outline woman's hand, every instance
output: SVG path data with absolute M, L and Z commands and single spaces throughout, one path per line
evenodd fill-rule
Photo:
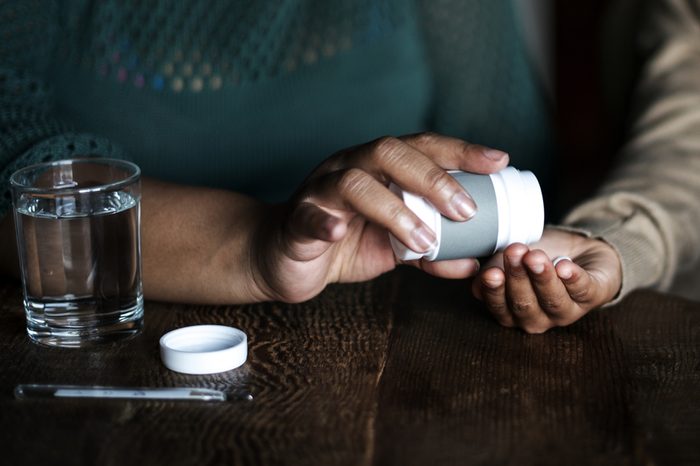
M 395 267 L 396 261 L 388 237 L 388 231 L 413 250 L 424 252 L 430 250 L 436 242 L 435 234 L 389 190 L 388 185 L 392 182 L 404 189 L 426 197 L 445 215 L 454 220 L 466 221 L 476 213 L 476 206 L 472 198 L 445 170 L 456 169 L 478 173 L 491 173 L 506 168 L 509 157 L 503 152 L 436 134 L 420 134 L 397 138 L 387 137 L 339 152 L 322 163 L 303 184 L 289 203 L 272 210 L 254 236 L 250 259 L 256 284 L 266 299 L 299 302 L 315 296 L 329 283 L 361 281 L 373 278 Z M 479 267 L 473 258 L 441 262 L 411 261 L 413 265 L 435 275 L 448 278 L 463 278 L 473 275 Z
M 612 300 L 617 294 L 621 286 L 621 265 L 619 257 L 612 247 L 603 241 L 556 229 L 546 229 L 541 240 L 529 248 L 522 244 L 514 244 L 492 258 L 473 282 L 473 291 L 476 297 L 483 301 L 497 320 L 503 325 L 509 327 L 519 326 L 529 333 L 541 333 L 553 327 L 569 325 L 584 316 L 587 312 Z M 554 266 L 551 259 L 562 256 L 568 257 L 572 260 L 561 260 Z

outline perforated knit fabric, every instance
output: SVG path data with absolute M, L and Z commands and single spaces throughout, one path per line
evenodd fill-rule
M 352 47 L 363 46 L 392 31 L 395 25 L 406 21 L 408 10 L 402 0 L 364 0 L 342 1 L 312 0 L 252 1 L 202 1 L 160 0 L 152 2 L 129 1 L 73 2 L 63 8 L 66 38 L 61 41 L 60 53 L 64 60 L 72 61 L 118 81 L 127 82 L 136 87 L 150 87 L 174 92 L 216 90 L 226 85 L 241 85 L 271 78 L 326 59 Z
M 265 170 L 280 166 L 280 174 L 290 174 L 290 186 L 332 150 L 392 131 L 436 130 L 509 150 L 515 162 L 529 165 L 547 150 L 542 128 L 544 108 L 518 38 L 510 0 L 425 1 L 419 6 L 408 0 L 358 0 L 200 1 L 196 0 L 118 1 L 66 1 L 0 0 L 0 180 L 6 188 L 9 174 L 18 167 L 45 160 L 66 158 L 77 154 L 122 157 L 125 152 L 144 168 L 144 173 L 176 181 L 189 180 L 253 192 Z M 275 140 L 274 131 L 286 128 L 271 128 L 271 134 L 257 134 L 258 128 L 247 125 L 255 108 L 261 114 L 285 110 L 288 122 L 318 113 L 317 118 L 291 129 L 292 134 Z M 275 101 L 289 101 L 295 91 L 303 97 L 288 104 L 292 110 L 275 108 Z M 8 207 L 9 195 L 4 188 L 0 201 L 0 216 Z M 339 135 L 326 132 L 323 120 L 331 120 Z M 226 121 L 219 133 L 206 132 L 221 119 Z M 297 82 L 314 79 L 317 87 L 304 88 Z M 358 88 L 344 93 L 348 82 L 358 82 Z M 377 102 L 368 115 L 366 102 Z M 339 114 L 347 124 L 334 124 Z M 219 111 L 223 99 L 227 111 Z M 226 125 L 237 131 L 232 137 Z M 202 100 L 212 103 L 197 107 Z

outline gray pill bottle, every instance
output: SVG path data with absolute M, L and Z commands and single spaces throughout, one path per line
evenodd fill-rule
M 391 246 L 398 259 L 406 261 L 424 258 L 429 261 L 488 256 L 516 242 L 529 244 L 541 239 L 544 225 L 544 205 L 540 186 L 534 174 L 529 171 L 520 171 L 513 167 L 507 167 L 501 171 L 490 175 L 481 175 L 458 171 L 449 172 L 472 196 L 478 207 L 476 215 L 467 221 L 457 222 L 444 217 L 430 202 L 421 197 L 403 190 L 395 185 L 391 185 L 391 189 L 435 234 L 438 239 L 436 247 L 425 253 L 416 252 L 408 248 L 391 234 L 390 237 Z

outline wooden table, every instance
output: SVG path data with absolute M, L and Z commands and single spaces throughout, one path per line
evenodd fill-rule
M 635 293 L 617 307 L 593 313 L 575 325 L 537 336 L 499 327 L 468 294 L 465 282 L 438 280 L 411 270 L 401 270 L 365 284 L 333 286 L 313 301 L 299 305 L 270 304 L 214 307 L 146 303 L 146 331 L 134 339 L 88 351 L 47 348 L 30 343 L 25 335 L 20 292 L 16 282 L 0 286 L 0 359 L 0 463 L 10 465 L 217 465 L 222 464 L 395 465 L 429 465 L 700 464 L 700 304 L 649 292 Z M 249 361 L 237 370 L 210 376 L 186 376 L 169 371 L 159 361 L 158 338 L 169 329 L 200 323 L 226 324 L 244 329 L 249 337 Z M 195 386 L 222 389 L 234 395 L 253 394 L 254 400 L 237 399 L 226 403 L 98 400 L 14 400 L 13 389 L 18 383 L 47 383 L 146 386 Z

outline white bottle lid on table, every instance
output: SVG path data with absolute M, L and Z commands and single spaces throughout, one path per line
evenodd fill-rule
M 185 374 L 210 374 L 222 372 L 234 369 L 244 364 L 247 358 L 247 337 L 245 333 L 237 328 L 218 325 L 195 325 L 174 330 L 163 335 L 160 340 L 160 348 L 161 360 L 168 369 Z

